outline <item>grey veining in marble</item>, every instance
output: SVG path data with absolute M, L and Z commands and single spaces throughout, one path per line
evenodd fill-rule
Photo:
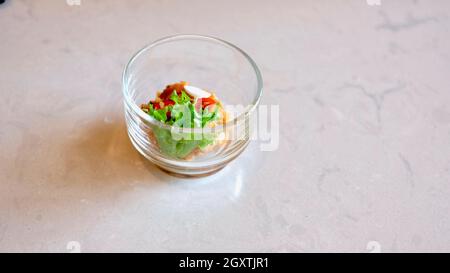
M 44 251 L 67 252 L 71 241 L 78 242 L 83 252 L 128 251 L 172 252 L 177 251 L 361 252 L 378 251 L 388 252 L 450 251 L 450 2 L 446 0 L 381 1 L 381 5 L 368 5 L 366 0 L 336 1 L 249 1 L 157 1 L 81 0 L 79 5 L 68 5 L 65 0 L 9 0 L 0 7 L 0 217 L 0 251 Z M 197 180 L 186 180 L 170 177 L 147 162 L 133 148 L 126 135 L 121 98 L 121 72 L 131 55 L 144 45 L 158 38 L 178 33 L 197 33 L 221 37 L 245 49 L 259 65 L 264 76 L 265 92 L 262 103 L 280 105 L 280 146 L 275 152 L 261 152 L 256 141 L 235 161 L 217 175 Z

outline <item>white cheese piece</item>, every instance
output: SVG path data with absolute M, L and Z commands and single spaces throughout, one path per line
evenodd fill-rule
M 206 98 L 211 96 L 212 95 L 208 92 L 199 88 L 192 86 L 185 85 L 184 88 L 187 92 L 190 95 L 197 98 Z

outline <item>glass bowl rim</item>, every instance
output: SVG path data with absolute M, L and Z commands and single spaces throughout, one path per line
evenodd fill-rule
M 174 126 L 166 124 L 152 117 L 143 111 L 133 100 L 128 89 L 128 85 L 127 81 L 129 77 L 129 69 L 138 58 L 145 52 L 153 48 L 166 43 L 181 40 L 191 39 L 196 40 L 205 40 L 214 42 L 235 50 L 241 54 L 246 59 L 253 69 L 255 73 L 257 82 L 257 92 L 251 104 L 247 106 L 243 112 L 225 123 L 224 126 L 231 126 L 237 123 L 237 121 L 247 118 L 259 104 L 263 91 L 263 84 L 262 75 L 257 65 L 251 57 L 243 50 L 233 44 L 222 39 L 210 36 L 194 34 L 179 34 L 175 35 L 167 36 L 156 40 L 145 46 L 135 53 L 128 62 L 123 71 L 122 76 L 122 90 L 125 101 L 140 118 L 154 125 L 167 129 L 172 129 Z M 193 128 L 178 128 L 178 130 L 185 131 L 192 131 Z

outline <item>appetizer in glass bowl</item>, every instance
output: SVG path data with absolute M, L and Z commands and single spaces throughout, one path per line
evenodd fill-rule
M 215 95 L 196 87 L 187 85 L 186 81 L 173 84 L 167 85 L 164 91 L 156 93 L 155 99 L 151 100 L 146 104 L 141 104 L 141 109 L 155 119 L 165 124 L 180 128 L 212 128 L 225 124 L 227 119 L 227 115 L 220 101 Z M 206 135 L 201 134 L 197 137 L 193 134 L 174 136 L 174 127 L 171 130 L 154 127 L 148 132 L 150 140 L 156 145 L 158 145 L 161 152 L 168 156 L 181 159 L 190 160 L 212 150 L 213 148 L 226 143 L 224 132 Z
M 161 39 L 147 46 L 134 55 L 123 72 L 123 88 L 125 115 L 129 137 L 133 145 L 142 155 L 162 169 L 172 174 L 187 176 L 201 176 L 211 174 L 221 169 L 240 154 L 250 141 L 249 120 L 258 104 L 262 93 L 262 79 L 258 68 L 251 58 L 236 46 L 217 38 L 195 35 L 178 35 Z

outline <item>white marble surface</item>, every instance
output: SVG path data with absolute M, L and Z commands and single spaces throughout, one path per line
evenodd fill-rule
M 81 0 L 81 6 L 68 6 L 65 0 L 8 0 L 0 10 L 0 251 L 48 251 L 65 252 L 69 241 L 78 241 L 82 251 L 188 251 L 225 251 L 316 252 L 329 251 L 366 252 L 373 244 L 385 252 L 450 251 L 450 32 L 450 0 L 382 1 L 380 6 L 369 6 L 365 0 L 339 1 L 243 1 L 157 1 Z M 278 151 L 260 152 L 258 143 L 252 143 L 242 156 L 217 175 L 198 180 L 183 180 L 168 176 L 144 160 L 132 147 L 126 135 L 121 98 L 121 71 L 132 54 L 149 41 L 175 33 L 197 33 L 221 37 L 245 49 L 258 63 L 264 76 L 265 92 L 263 103 L 279 104 L 281 109 L 281 141 Z

